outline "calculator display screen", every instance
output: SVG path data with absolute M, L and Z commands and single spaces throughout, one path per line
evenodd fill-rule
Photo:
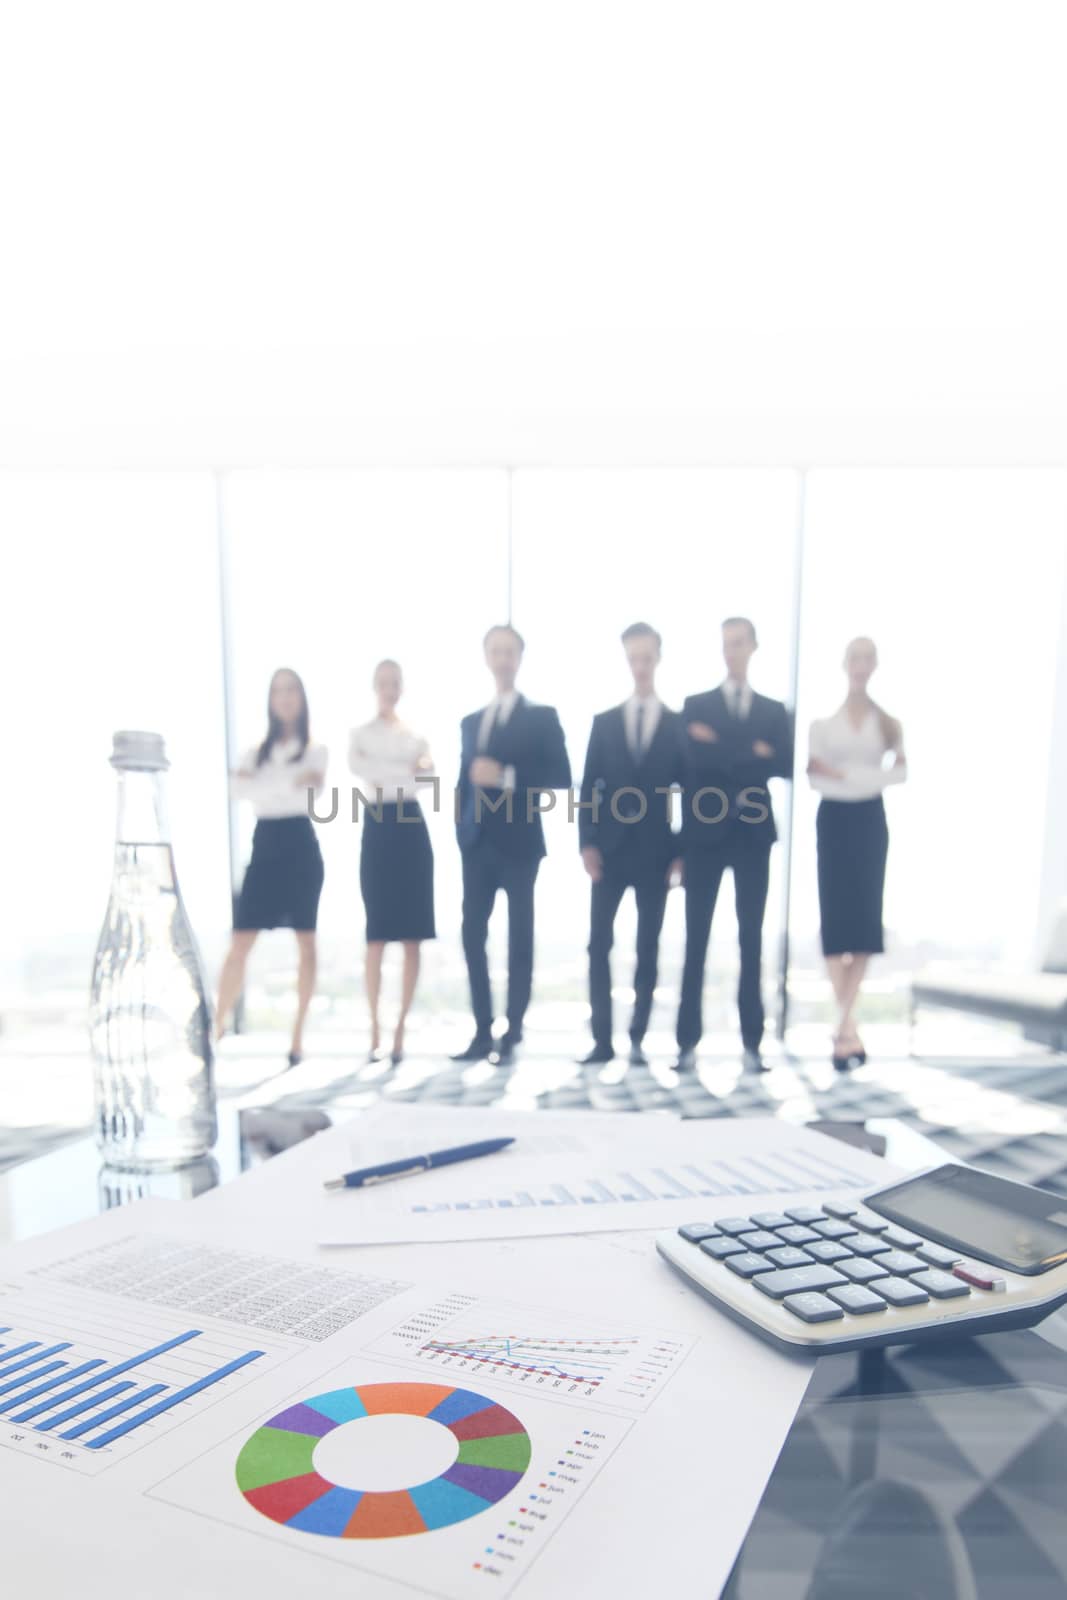
M 958 1165 L 947 1165 L 869 1197 L 868 1206 L 897 1223 L 978 1258 L 1026 1274 L 1036 1274 L 1067 1262 L 1067 1198 L 1018 1184 Z

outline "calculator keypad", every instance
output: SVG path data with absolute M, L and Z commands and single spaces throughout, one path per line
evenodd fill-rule
M 935 1268 L 929 1268 L 913 1276 L 911 1281 L 937 1299 L 957 1298 L 970 1293 L 968 1285 L 955 1275 L 947 1273 Z
M 817 1240 L 819 1236 L 809 1227 L 799 1224 L 792 1224 L 777 1230 L 779 1237 L 787 1243 L 797 1245 Z
M 714 1223 L 689 1223 L 678 1229 L 680 1236 L 807 1324 L 876 1316 L 894 1308 L 909 1308 L 935 1301 L 965 1299 L 974 1290 L 981 1294 L 1003 1289 L 1005 1281 L 984 1265 L 963 1261 L 958 1253 L 893 1225 L 858 1203 L 831 1201 L 821 1208 L 800 1206 L 721 1219 Z
M 844 1237 L 840 1242 L 855 1256 L 875 1256 L 886 1251 L 887 1247 L 877 1235 L 853 1233 Z
M 914 1234 L 895 1226 L 890 1226 L 882 1231 L 881 1237 L 892 1247 L 909 1250 L 923 1243 L 922 1239 Z
M 826 1240 L 836 1240 L 849 1235 L 855 1231 L 855 1227 L 853 1223 L 839 1219 L 828 1219 L 812 1223 L 813 1230 Z
M 915 1253 L 925 1262 L 930 1265 L 950 1269 L 963 1259 L 958 1252 L 933 1243 L 920 1243 L 916 1248 Z
M 828 1294 L 831 1299 L 852 1314 L 862 1315 L 879 1312 L 884 1312 L 887 1308 L 887 1302 L 877 1292 L 858 1284 L 850 1284 L 835 1288 L 828 1289 Z
M 919 1257 L 903 1250 L 893 1249 L 888 1249 L 878 1255 L 876 1259 L 893 1275 L 909 1275 L 923 1270 L 924 1264 Z
M 853 1256 L 839 1262 L 838 1269 L 854 1282 L 861 1283 L 866 1283 L 872 1280 L 889 1276 L 887 1269 L 876 1260 Z
M 688 1242 L 698 1243 L 705 1238 L 716 1236 L 718 1231 L 714 1225 L 702 1223 L 685 1224 L 678 1229 L 679 1235 Z
M 908 1307 L 928 1303 L 929 1297 L 926 1291 L 911 1278 L 886 1277 L 878 1280 L 874 1286 L 879 1294 L 893 1306 Z
M 699 1241 L 699 1248 L 705 1253 L 717 1260 L 722 1260 L 732 1254 L 744 1252 L 744 1246 L 739 1240 L 719 1235 Z
M 813 1263 L 814 1257 L 802 1248 L 790 1245 L 784 1245 L 767 1252 L 768 1259 L 778 1268 L 790 1268 L 807 1265 Z
M 788 1296 L 783 1302 L 787 1309 L 806 1323 L 817 1323 L 842 1319 L 843 1315 L 842 1309 L 821 1292 L 803 1292 Z
M 760 1274 L 754 1281 L 759 1289 L 772 1298 L 781 1299 L 787 1295 L 806 1290 L 819 1290 L 844 1284 L 846 1280 L 832 1267 L 814 1264 Z
M 809 1244 L 805 1248 L 809 1256 L 823 1263 L 831 1263 L 846 1259 L 851 1259 L 849 1251 L 841 1245 L 831 1240 L 826 1240 Z
M 758 1273 L 773 1270 L 772 1264 L 767 1258 L 751 1252 L 742 1252 L 725 1257 L 725 1264 L 729 1269 L 742 1278 L 750 1279 Z
M 762 1252 L 778 1246 L 781 1242 L 778 1235 L 765 1229 L 761 1229 L 751 1232 L 747 1232 L 739 1236 L 746 1249 Z

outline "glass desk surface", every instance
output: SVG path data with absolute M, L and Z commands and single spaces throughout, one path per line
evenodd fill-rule
M 726 1600 L 1062 1600 L 1067 1593 L 1067 1327 L 1061 1311 L 1034 1330 L 1015 1331 L 947 1344 L 821 1358 L 723 1594 Z
M 1067 1308 L 1034 1329 L 951 1343 L 821 1357 L 726 1586 L 722 1600 L 1067 1600 Z M 212 1158 L 176 1172 L 141 1176 L 102 1168 L 92 1140 L 82 1139 L 0 1174 L 0 1243 L 44 1232 L 146 1195 L 190 1199 L 330 1124 L 322 1110 L 219 1110 L 220 1137 Z M 891 1120 L 866 1123 L 896 1167 L 916 1171 L 944 1159 L 936 1145 Z

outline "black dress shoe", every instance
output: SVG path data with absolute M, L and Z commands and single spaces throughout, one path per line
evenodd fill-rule
M 613 1060 L 615 1056 L 614 1048 L 596 1046 L 584 1056 L 576 1058 L 576 1064 L 584 1066 L 604 1065 Z
M 450 1060 L 457 1063 L 477 1061 L 487 1059 L 493 1048 L 493 1041 L 491 1036 L 475 1035 L 466 1049 L 450 1056 Z
M 630 1066 L 648 1066 L 649 1062 L 648 1058 L 643 1049 L 642 1043 L 635 1039 L 631 1044 L 628 1057 Z
M 763 1060 L 758 1048 L 752 1048 L 746 1047 L 743 1052 L 743 1065 L 745 1070 L 763 1072 L 771 1070 Z
M 506 1032 L 495 1045 L 492 1052 L 497 1064 L 510 1064 L 514 1059 L 517 1048 L 522 1040 L 522 1035 Z
M 697 1059 L 695 1047 L 688 1047 L 680 1050 L 675 1064 L 675 1070 L 681 1072 L 692 1071 L 696 1069 Z

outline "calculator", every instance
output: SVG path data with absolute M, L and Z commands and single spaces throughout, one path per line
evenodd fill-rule
M 1032 1326 L 1067 1300 L 1067 1197 L 1002 1179 L 975 1168 L 949 1163 L 864 1196 L 688 1223 L 656 1236 L 658 1252 L 695 1288 L 722 1311 L 779 1347 L 818 1354 Z

